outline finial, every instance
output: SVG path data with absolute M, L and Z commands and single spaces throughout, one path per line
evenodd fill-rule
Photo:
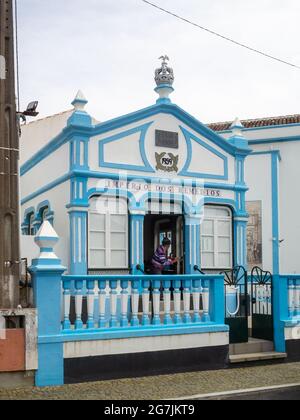
M 155 90 L 159 95 L 160 97 L 157 102 L 160 103 L 170 103 L 171 101 L 169 98 L 170 94 L 174 91 L 173 86 L 172 88 L 175 79 L 174 72 L 172 68 L 168 66 L 168 61 L 171 61 L 167 55 L 163 55 L 158 59 L 163 61 L 160 68 L 156 69 L 155 74 L 155 81 L 157 86 Z
M 84 111 L 85 107 L 88 102 L 81 90 L 79 90 L 75 98 L 72 103 L 73 106 L 75 111 Z
M 242 131 L 245 127 L 244 126 L 238 117 L 237 117 L 232 124 L 230 128 L 230 131 L 231 129 L 233 136 L 231 137 L 243 137 L 243 135 Z
M 57 256 L 55 254 L 53 250 L 55 245 L 56 245 L 59 240 L 59 238 L 49 221 L 45 221 L 42 225 L 35 238 L 35 242 L 38 246 L 40 249 L 40 254 L 39 259 L 44 259 L 57 260 Z
M 163 61 L 160 68 L 156 69 L 155 74 L 155 79 L 157 86 L 166 85 L 173 85 L 175 79 L 174 76 L 174 72 L 172 68 L 168 66 L 168 61 L 170 61 L 169 57 L 167 55 L 163 55 L 158 59 Z

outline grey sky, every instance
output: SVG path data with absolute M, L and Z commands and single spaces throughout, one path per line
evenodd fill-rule
M 156 101 L 154 71 L 159 64 L 158 57 L 162 54 L 169 54 L 175 73 L 175 92 L 171 99 L 203 122 L 232 120 L 236 117 L 251 118 L 294 113 L 300 113 L 300 71 L 263 58 L 219 39 L 151 8 L 138 0 L 19 0 L 19 17 L 21 100 L 23 107 L 32 99 L 39 99 L 41 116 L 63 111 L 71 108 L 70 103 L 78 89 L 82 89 L 89 101 L 88 110 L 94 117 L 102 121 L 152 105 Z M 153 2 L 170 9 L 216 31 L 300 65 L 300 4 L 299 0 L 153 0 Z

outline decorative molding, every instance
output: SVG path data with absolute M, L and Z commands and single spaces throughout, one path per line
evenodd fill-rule
M 150 122 L 141 126 L 119 133 L 113 136 L 99 141 L 99 166 L 105 168 L 118 169 L 132 171 L 137 171 L 144 172 L 153 173 L 155 172 L 148 160 L 146 155 L 145 146 L 145 141 L 147 132 L 149 128 L 154 122 Z M 105 152 L 105 145 L 115 142 L 130 136 L 140 132 L 139 147 L 140 154 L 144 164 L 144 166 L 134 165 L 119 163 L 112 163 L 106 162 L 104 158 Z
M 180 128 L 183 133 L 187 143 L 188 155 L 187 160 L 183 169 L 179 174 L 179 175 L 183 176 L 187 176 L 196 178 L 211 179 L 228 180 L 228 158 L 224 155 L 196 136 L 192 133 L 185 129 L 184 127 L 180 126 Z M 194 141 L 201 146 L 216 156 L 223 161 L 224 171 L 223 175 L 219 175 L 209 174 L 199 172 L 188 172 L 192 162 L 192 154 L 193 156 L 192 149 L 193 151 L 192 141 Z

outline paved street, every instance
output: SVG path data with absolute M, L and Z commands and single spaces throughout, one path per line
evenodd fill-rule
M 0 400 L 9 399 L 15 399 L 36 400 L 40 399 L 61 400 L 69 399 L 74 400 L 89 400 L 93 399 L 104 400 L 150 400 L 171 399 L 211 393 L 232 391 L 236 390 L 249 389 L 280 385 L 300 383 L 300 363 L 293 364 L 284 364 L 238 369 L 234 369 L 219 371 L 201 372 L 134 379 L 118 380 L 67 386 L 63 387 L 39 389 L 35 388 L 23 388 L 12 390 L 8 390 L 0 389 Z

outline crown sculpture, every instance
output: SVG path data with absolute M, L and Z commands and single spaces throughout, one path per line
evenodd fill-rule
M 172 68 L 168 66 L 169 57 L 167 55 L 163 56 L 162 56 L 158 59 L 162 60 L 162 64 L 160 68 L 155 71 L 155 80 L 158 87 L 162 85 L 168 85 L 172 86 L 174 82 L 175 78 L 174 77 L 174 72 Z

